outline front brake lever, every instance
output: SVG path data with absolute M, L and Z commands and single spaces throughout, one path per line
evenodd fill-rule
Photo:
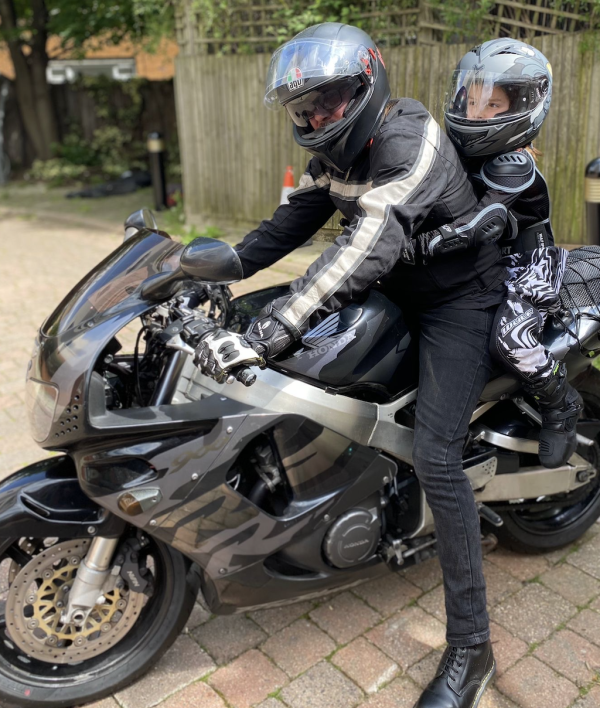
M 180 334 L 176 334 L 176 335 L 170 338 L 165 344 L 166 347 L 181 351 L 191 355 L 195 355 L 195 349 L 183 341 Z

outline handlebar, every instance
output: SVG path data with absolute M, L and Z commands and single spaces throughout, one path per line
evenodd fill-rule
M 236 380 L 240 382 L 245 386 L 248 387 L 254 384 L 257 378 L 256 374 L 248 367 L 244 366 L 241 366 L 234 375 L 233 373 L 227 378 L 226 383 L 230 384 L 235 382 Z
M 189 355 L 194 356 L 198 344 L 206 335 L 219 326 L 211 317 L 198 317 L 192 310 L 178 306 L 171 306 L 170 313 L 178 318 L 172 321 L 163 329 L 159 331 L 158 337 L 165 347 L 184 352 Z M 256 374 L 249 366 L 242 365 L 230 371 L 225 382 L 230 384 L 238 381 L 247 387 L 253 385 L 257 378 Z

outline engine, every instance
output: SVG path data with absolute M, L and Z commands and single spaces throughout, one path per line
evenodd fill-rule
M 379 505 L 375 504 L 372 509 L 362 508 L 353 509 L 340 516 L 329 529 L 323 543 L 323 553 L 328 562 L 336 568 L 347 568 L 366 561 L 375 553 L 381 537 L 381 523 L 379 509 Z

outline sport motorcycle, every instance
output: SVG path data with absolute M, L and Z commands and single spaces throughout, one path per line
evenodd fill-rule
M 32 436 L 43 449 L 63 453 L 21 469 L 0 484 L 0 699 L 20 706 L 58 708 L 100 699 L 139 678 L 162 656 L 185 626 L 199 591 L 213 614 L 231 614 L 319 597 L 419 563 L 437 553 L 433 518 L 411 462 L 417 384 L 408 331 L 401 310 L 377 287 L 322 322 L 264 368 L 242 368 L 230 374 L 228 386 L 203 375 L 193 363 L 195 348 L 203 334 L 217 326 L 242 333 L 264 305 L 286 292 L 287 286 L 275 286 L 233 298 L 229 286 L 243 275 L 237 252 L 223 242 L 200 237 L 185 247 L 158 230 L 151 214 L 142 210 L 127 219 L 125 241 L 76 285 L 39 329 L 26 377 L 27 406 Z M 540 415 L 514 378 L 499 370 L 490 380 L 473 415 L 464 448 L 464 468 L 474 491 L 485 538 L 522 552 L 545 552 L 573 543 L 600 517 L 600 373 L 591 362 L 600 350 L 600 247 L 584 247 L 570 253 L 562 291 L 560 312 L 546 324 L 544 344 L 564 362 L 585 404 L 576 453 L 560 469 L 544 469 L 537 458 Z

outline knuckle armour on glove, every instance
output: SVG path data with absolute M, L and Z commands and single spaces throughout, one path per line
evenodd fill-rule
M 259 353 L 266 358 L 274 357 L 285 349 L 296 340 L 291 328 L 286 327 L 279 313 L 273 309 L 272 303 L 270 303 L 260 312 L 258 317 L 250 326 L 245 335 L 246 341 Z
M 200 368 L 202 372 L 214 378 L 219 382 L 223 381 L 232 369 L 245 365 L 260 365 L 264 362 L 261 357 L 245 340 L 242 336 L 222 329 L 218 329 L 204 337 L 196 351 L 194 362 Z

